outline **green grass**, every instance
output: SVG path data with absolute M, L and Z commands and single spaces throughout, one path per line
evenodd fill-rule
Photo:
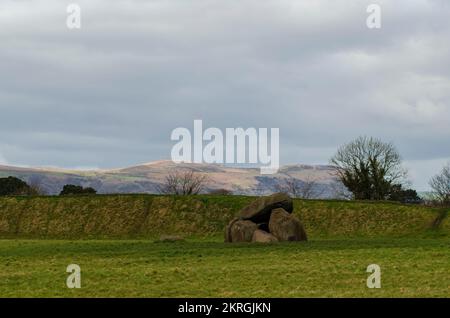
M 0 197 L 0 297 L 339 297 L 450 297 L 450 220 L 445 210 L 413 205 L 405 205 L 387 202 L 370 202 L 323 200 L 294 200 L 294 213 L 303 222 L 309 238 L 309 242 L 266 244 L 222 244 L 224 227 L 242 208 L 255 198 L 244 196 L 215 196 L 207 195 L 182 197 L 149 195 L 97 195 L 92 196 L 44 197 Z M 67 276 L 66 266 L 73 263 L 80 265 L 82 272 L 82 289 L 68 289 L 65 284 Z M 373 263 L 380 265 L 382 273 L 382 289 L 370 289 L 366 288 L 367 266 Z M 186 242 L 155 243 L 161 234 L 180 235 L 188 238 Z
M 208 242 L 201 240 L 172 243 L 156 243 L 144 240 L 96 241 L 0 240 L 0 297 L 450 297 L 450 238 L 419 239 L 366 238 L 352 239 L 325 239 L 299 243 L 279 243 L 271 245 L 249 244 L 226 244 L 219 242 L 220 237 Z M 65 284 L 67 275 L 66 266 L 74 262 L 81 266 L 81 289 L 68 289 Z M 370 289 L 366 288 L 367 266 L 373 263 L 381 266 L 381 289 Z
M 39 197 L 0 197 L 0 238 L 13 238 L 78 239 L 82 238 L 101 239 L 124 239 L 155 238 L 163 234 L 209 236 L 216 236 L 223 231 L 226 225 L 238 212 L 243 207 L 256 198 L 240 196 L 178 196 L 136 195 L 95 195 L 97 196 Z M 347 237 L 410 236 L 427 235 L 435 220 L 442 214 L 441 210 L 422 206 L 408 205 L 386 202 L 368 202 L 325 200 L 296 200 L 294 202 L 294 212 L 303 223 L 309 236 L 313 238 L 336 236 Z M 449 227 L 439 225 L 435 231 L 447 236 L 450 232 Z

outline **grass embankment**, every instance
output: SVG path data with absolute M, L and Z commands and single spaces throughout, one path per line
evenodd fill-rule
M 189 196 L 185 197 L 146 195 L 98 195 L 92 196 L 48 197 L 0 197 L 0 238 L 31 238 L 64 239 L 93 238 L 155 238 L 162 234 L 171 234 L 201 237 L 222 235 L 225 226 L 238 212 L 242 207 L 256 198 L 241 196 Z M 420 235 L 430 234 L 447 236 L 450 231 L 449 218 L 444 218 L 435 229 L 431 230 L 433 222 L 442 214 L 442 210 L 412 205 L 404 205 L 386 202 L 364 202 L 321 200 L 294 200 L 294 212 L 302 221 L 310 238 L 321 237 L 374 237 Z
M 0 240 L 0 297 L 235 297 L 450 297 L 449 251 L 450 239 L 416 239 L 406 238 L 390 239 L 360 238 L 342 240 L 316 240 L 298 243 L 279 243 L 271 245 L 255 244 L 226 244 L 219 242 L 192 241 L 176 243 L 154 243 L 148 240 L 120 240 L 116 241 L 100 240 L 57 241 L 45 240 Z M 65 284 L 67 276 L 66 267 L 73 262 L 81 267 L 81 289 L 68 289 Z M 374 263 L 381 267 L 381 289 L 366 288 L 367 266 Z

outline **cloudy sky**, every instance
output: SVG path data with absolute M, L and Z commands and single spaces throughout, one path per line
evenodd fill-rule
M 0 5 L 0 163 L 12 165 L 105 168 L 126 166 L 170 157 L 171 146 L 170 133 L 176 127 L 192 128 L 194 119 L 202 119 L 206 127 L 280 127 L 280 159 L 282 164 L 293 163 L 326 164 L 338 146 L 360 135 L 370 135 L 395 143 L 402 155 L 414 186 L 425 191 L 430 175 L 437 173 L 450 156 L 450 0 L 349 1 L 345 0 L 217 0 L 123 1 L 1 0 Z M 367 5 L 378 2 L 382 9 L 382 29 L 367 29 Z M 67 7 L 72 2 L 81 6 L 81 29 L 69 30 L 66 25 Z

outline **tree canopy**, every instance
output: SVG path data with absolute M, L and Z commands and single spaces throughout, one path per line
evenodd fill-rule
M 353 195 L 355 199 L 364 200 L 380 200 L 387 199 L 393 188 L 393 186 L 401 182 L 406 175 L 406 171 L 401 167 L 401 157 L 393 144 L 383 142 L 378 139 L 370 137 L 359 137 L 353 141 L 340 147 L 337 152 L 330 160 L 340 181 L 344 184 Z
M 0 195 L 25 195 L 30 193 L 31 189 L 29 185 L 25 182 L 20 179 L 15 177 L 10 176 L 5 178 L 0 178 Z
M 60 195 L 69 195 L 88 194 L 96 194 L 96 190 L 91 187 L 84 188 L 81 186 L 79 186 L 71 184 L 68 184 L 64 186 L 62 192 L 61 190 Z
M 450 163 L 443 167 L 440 173 L 436 175 L 431 179 L 429 183 L 432 189 L 437 200 L 441 203 L 446 205 L 450 205 Z

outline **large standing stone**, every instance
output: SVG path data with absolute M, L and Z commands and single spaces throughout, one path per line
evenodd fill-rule
M 253 233 L 252 242 L 258 242 L 265 243 L 278 242 L 278 239 L 274 236 L 271 234 L 264 231 L 258 229 Z
M 226 227 L 225 232 L 225 242 L 232 242 L 231 235 L 231 228 L 235 222 L 239 220 L 239 218 L 235 218 L 231 220 Z
M 283 209 L 279 208 L 272 211 L 270 219 L 269 224 L 270 233 L 274 235 L 279 241 L 300 241 L 307 240 L 306 233 L 300 221 L 294 216 L 290 214 Z
M 252 222 L 256 223 L 266 223 L 270 220 L 270 215 L 273 209 L 282 208 L 286 211 L 290 213 L 293 211 L 293 201 L 287 194 L 283 193 L 276 193 L 266 197 L 261 197 L 254 201 L 249 205 L 245 207 L 240 211 L 240 215 L 241 219 L 254 221 Z
M 229 232 L 228 236 L 229 242 L 251 242 L 254 233 L 257 229 L 257 225 L 254 223 L 248 220 L 236 220 L 230 224 L 229 227 Z

